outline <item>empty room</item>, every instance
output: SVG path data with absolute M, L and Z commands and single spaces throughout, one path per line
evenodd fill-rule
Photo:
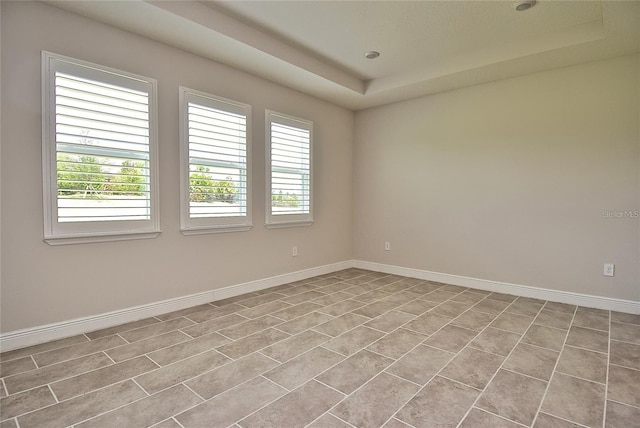
M 471 1 L 156 1 L 150 0 L 0 1 L 0 428 L 63 427 L 479 428 L 640 427 L 640 1 L 483 0 Z

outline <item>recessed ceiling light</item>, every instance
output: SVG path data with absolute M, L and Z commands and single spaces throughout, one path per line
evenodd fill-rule
M 379 57 L 380 56 L 380 52 L 376 51 L 368 51 L 364 53 L 365 58 L 370 59 L 375 59 Z
M 536 0 L 524 0 L 516 3 L 512 6 L 517 10 L 515 11 L 525 11 L 531 8 L 536 4 Z

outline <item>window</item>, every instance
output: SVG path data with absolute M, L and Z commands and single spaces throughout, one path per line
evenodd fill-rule
M 46 242 L 53 245 L 128 239 L 152 238 L 160 233 L 157 204 L 157 180 L 156 81 L 151 79 L 43 51 L 42 58 L 43 84 L 43 130 L 44 232 Z
M 266 157 L 269 176 L 267 183 L 267 227 L 281 227 L 309 225 L 313 222 L 312 209 L 312 134 L 313 122 L 292 117 L 267 110 L 266 115 L 267 136 L 268 136 Z
M 186 88 L 180 86 L 181 136 L 181 228 L 183 234 L 191 234 L 225 232 L 248 230 L 251 226 L 251 216 L 248 180 L 248 131 L 247 124 L 250 119 L 251 106 Z

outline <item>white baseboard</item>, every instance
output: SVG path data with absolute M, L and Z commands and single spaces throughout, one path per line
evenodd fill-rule
M 351 261 L 340 262 L 240 284 L 195 294 L 166 300 L 124 309 L 102 314 L 19 330 L 0 335 L 0 348 L 2 352 L 51 341 L 110 327 L 199 305 L 296 281 L 345 269 L 353 266 Z
M 483 290 L 602 309 L 635 314 L 640 314 L 640 302 L 520 285 L 480 279 L 358 260 L 349 260 L 244 283 L 212 290 L 201 293 L 161 301 L 93 316 L 19 330 L 0 335 L 0 348 L 3 352 L 89 332 L 122 324 L 240 295 L 353 267 L 375 271 L 456 285 Z
M 481 279 L 422 270 L 378 263 L 354 260 L 352 267 L 427 280 L 483 290 L 539 299 L 582 306 L 635 314 L 640 314 L 640 301 L 634 301 L 597 296 L 557 290 L 547 289 L 529 286 L 513 284 Z

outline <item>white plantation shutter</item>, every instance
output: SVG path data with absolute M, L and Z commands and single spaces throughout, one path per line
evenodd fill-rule
M 248 181 L 248 133 L 247 124 L 251 109 L 250 106 L 190 89 L 180 87 L 181 121 L 182 191 L 181 227 L 184 234 L 223 232 L 246 230 L 251 227 Z
M 280 226 L 310 224 L 312 220 L 312 122 L 273 112 L 267 110 L 267 133 L 268 137 L 267 152 L 268 169 L 270 174 L 268 182 L 268 199 L 267 225 L 274 226 Z
M 95 241 L 92 237 L 121 236 L 113 239 L 128 239 L 157 236 L 158 228 L 155 195 L 155 81 L 88 63 L 43 52 L 43 87 L 45 91 L 43 102 L 43 153 L 45 188 L 45 238 L 53 244 Z

